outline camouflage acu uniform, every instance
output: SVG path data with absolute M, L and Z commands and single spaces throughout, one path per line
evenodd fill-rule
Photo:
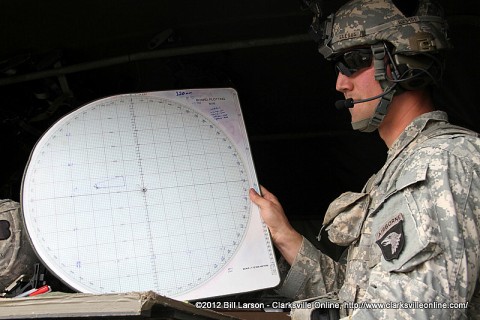
M 33 267 L 35 263 L 38 263 L 38 259 L 29 241 L 25 228 L 19 203 L 8 199 L 2 199 L 0 202 L 0 294 L 20 276 L 24 274 L 27 280 L 32 276 L 34 271 Z
M 466 319 L 479 313 L 474 311 L 479 298 L 477 285 L 480 263 L 480 140 L 475 133 L 448 124 L 446 114 L 439 110 L 419 116 L 404 131 L 389 150 L 387 161 L 381 170 L 369 180 L 362 193 L 345 193 L 332 203 L 327 211 L 324 222 L 331 242 L 349 245 L 346 266 L 336 262 L 320 252 L 306 239 L 279 289 L 280 294 L 298 299 L 322 295 L 331 291 L 338 291 L 339 301 L 360 302 L 417 302 L 434 303 L 469 302 L 468 309 L 428 309 L 414 308 L 341 310 L 353 319 Z

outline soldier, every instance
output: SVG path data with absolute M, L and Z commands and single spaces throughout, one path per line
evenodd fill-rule
M 30 243 L 25 229 L 20 207 L 19 203 L 9 199 L 2 199 L 0 202 L 0 297 L 11 297 L 14 288 L 15 290 L 22 283 L 22 286 L 27 284 L 23 282 L 28 282 L 35 273 L 35 264 L 39 264 L 38 259 Z
M 441 8 L 431 0 L 405 1 L 383 0 L 352 0 L 322 22 L 317 15 L 311 28 L 318 37 L 320 53 L 328 60 L 333 61 L 338 72 L 336 87 L 346 97 L 336 106 L 350 108 L 353 129 L 368 132 L 376 130 L 389 149 L 386 163 L 365 185 L 361 193 L 346 192 L 332 202 L 326 212 L 321 233 L 334 243 L 347 247 L 344 258 L 337 262 L 319 251 L 290 225 L 278 199 L 264 187 L 261 196 L 251 189 L 249 198 L 260 207 L 262 217 L 269 228 L 274 243 L 287 265 L 282 283 L 278 289 L 279 294 L 296 299 L 303 299 L 330 294 L 340 301 L 340 314 L 355 319 L 466 319 L 479 314 L 475 310 L 479 297 L 478 279 L 480 263 L 480 140 L 477 133 L 449 124 L 446 113 L 436 110 L 431 95 L 431 89 L 440 80 L 443 70 L 443 52 L 450 47 L 446 31 L 447 27 Z M 310 319 L 310 311 L 296 311 L 294 318 L 304 314 Z M 380 303 L 375 306 L 366 303 Z

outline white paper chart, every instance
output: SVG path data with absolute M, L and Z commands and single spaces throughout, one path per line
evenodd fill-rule
M 92 102 L 63 117 L 49 129 L 37 143 L 32 153 L 23 178 L 21 201 L 27 230 L 34 248 L 46 267 L 76 291 L 91 293 L 107 293 L 151 290 L 179 300 L 192 300 L 268 288 L 278 284 L 279 276 L 267 227 L 261 220 L 258 209 L 248 198 L 249 187 L 259 189 L 237 93 L 233 88 L 151 92 L 113 96 Z

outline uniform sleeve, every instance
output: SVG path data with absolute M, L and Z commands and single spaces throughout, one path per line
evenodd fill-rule
M 345 266 L 335 261 L 320 251 L 310 242 L 304 238 L 301 247 L 290 269 L 284 260 L 280 262 L 280 270 L 284 269 L 287 273 L 283 275 L 283 281 L 277 291 L 280 295 L 298 300 L 323 295 L 329 292 L 338 290 L 343 282 L 345 269 Z
M 372 266 L 367 288 L 360 305 L 352 314 L 352 319 L 467 319 L 467 303 L 471 299 L 478 279 L 480 255 L 479 231 L 479 187 L 478 166 L 469 159 L 437 148 L 430 148 L 421 151 L 405 167 L 402 175 L 394 181 L 387 198 L 376 215 L 372 230 L 374 254 L 379 255 L 378 264 Z M 400 214 L 403 218 L 402 225 L 404 240 L 403 247 L 395 246 L 400 252 L 396 258 L 390 259 L 394 247 L 386 237 L 392 234 L 388 228 L 390 221 Z

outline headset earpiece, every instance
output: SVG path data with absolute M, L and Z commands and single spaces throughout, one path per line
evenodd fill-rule
M 426 87 L 435 81 L 438 70 L 435 62 L 430 57 L 419 55 L 409 56 L 401 54 L 394 54 L 394 62 L 396 65 L 400 75 L 399 79 L 395 79 L 401 87 L 406 90 L 419 90 Z

